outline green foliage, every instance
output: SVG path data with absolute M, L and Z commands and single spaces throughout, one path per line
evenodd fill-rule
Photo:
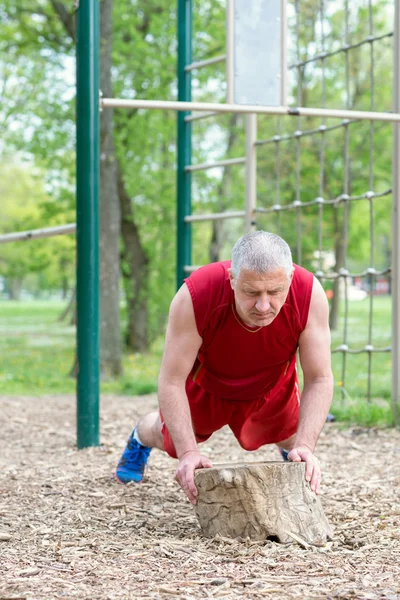
M 5 278 L 10 295 L 17 294 L 22 285 L 34 293 L 38 293 L 42 290 L 65 288 L 65 279 L 71 281 L 73 274 L 73 258 L 74 241 L 68 236 L 56 239 L 43 239 L 35 241 L 33 247 L 32 242 L 14 243 L 0 246 L 0 258 L 1 274 Z M 0 207 L 0 232 L 5 233 L 45 227 L 52 223 L 44 216 L 41 206 L 49 204 L 49 198 L 44 188 L 42 172 L 38 169 L 34 169 L 29 163 L 24 163 L 15 158 L 4 158 L 0 166 L 0 195 L 2 199 Z

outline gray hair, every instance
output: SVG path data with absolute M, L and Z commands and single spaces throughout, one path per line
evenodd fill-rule
M 280 237 L 272 233 L 262 231 L 250 232 L 240 238 L 233 247 L 232 256 L 232 273 L 235 279 L 239 277 L 241 269 L 244 269 L 262 274 L 276 271 L 281 268 L 283 268 L 289 280 L 292 274 L 293 266 L 291 251 L 289 245 Z

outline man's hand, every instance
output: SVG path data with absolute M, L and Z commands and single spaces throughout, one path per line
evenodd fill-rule
M 293 462 L 300 462 L 302 461 L 306 463 L 306 479 L 310 484 L 311 490 L 318 494 L 320 493 L 321 471 L 319 460 L 307 446 L 298 446 L 289 451 L 288 459 Z
M 191 451 L 183 454 L 180 458 L 178 467 L 175 474 L 175 478 L 186 494 L 192 504 L 196 504 L 198 492 L 194 482 L 194 473 L 195 469 L 206 468 L 212 467 L 212 464 L 208 458 L 195 451 Z

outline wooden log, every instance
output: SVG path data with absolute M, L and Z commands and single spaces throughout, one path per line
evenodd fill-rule
M 198 499 L 195 509 L 203 534 L 207 537 L 214 537 L 218 534 L 223 537 L 259 540 L 271 539 L 283 543 L 291 543 L 295 541 L 305 546 L 311 545 L 322 546 L 332 537 L 332 529 L 325 515 L 319 498 L 311 489 L 305 478 L 305 463 L 277 462 L 264 462 L 260 463 L 246 463 L 230 465 L 216 465 L 211 468 L 195 470 L 195 483 L 198 490 Z

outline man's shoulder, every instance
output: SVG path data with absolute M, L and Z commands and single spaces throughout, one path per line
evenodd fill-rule
M 200 267 L 191 273 L 191 275 L 184 281 L 200 282 L 201 280 L 205 284 L 210 284 L 218 282 L 223 282 L 229 279 L 228 274 L 228 270 L 231 265 L 231 261 L 220 261 L 218 262 L 214 262 Z
M 302 279 L 309 280 L 314 278 L 314 276 L 312 272 L 299 265 L 295 263 L 293 263 L 294 271 L 294 277 L 295 277 L 300 280 Z

